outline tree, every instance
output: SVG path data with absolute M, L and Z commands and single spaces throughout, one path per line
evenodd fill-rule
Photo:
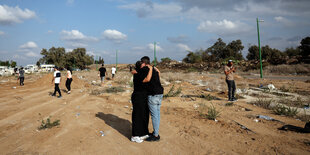
M 185 58 L 183 60 L 184 62 L 189 63 L 198 63 L 202 62 L 202 58 L 200 53 L 196 52 L 195 53 L 193 52 L 189 52 Z
M 289 47 L 291 48 L 286 48 L 284 52 L 285 54 L 286 52 L 286 55 L 290 57 L 290 58 L 296 56 L 300 55 L 300 49 L 298 48 Z
M 11 60 L 10 66 L 13 68 L 14 68 L 18 65 L 17 64 L 15 61 Z
M 210 47 L 205 51 L 208 54 L 212 55 L 213 57 L 212 56 L 213 61 L 217 61 L 225 57 L 225 53 L 226 43 L 221 40 L 223 39 L 219 38 L 218 38 L 217 42 L 216 42 Z
M 244 49 L 244 45 L 243 47 L 241 40 L 237 40 L 230 42 L 226 47 L 226 48 L 223 59 L 231 57 L 232 59 L 239 60 L 243 60 L 242 51 Z
M 298 48 L 300 49 L 300 53 L 302 57 L 303 61 L 306 61 L 307 58 L 309 62 L 310 48 L 310 37 L 305 37 L 307 38 L 303 38 L 300 43 L 301 44 Z
M 285 60 L 286 54 L 277 49 L 273 48 L 271 48 L 267 45 L 261 48 L 262 60 L 265 60 L 270 63 L 275 65 L 280 64 L 286 63 L 285 62 Z M 248 53 L 247 58 L 249 60 L 259 60 L 259 49 L 255 44 L 248 49 Z
M 48 50 L 44 49 L 43 48 L 40 54 L 44 56 L 36 63 L 39 64 L 45 64 L 43 63 L 50 64 L 54 64 L 59 67 L 61 68 L 68 67 L 76 67 L 81 69 L 85 69 L 86 67 L 86 65 L 88 65 L 92 64 L 94 60 L 93 57 L 90 56 L 86 54 L 86 49 L 84 48 L 79 48 L 75 49 L 72 51 L 67 53 L 65 52 L 65 48 L 61 47 L 56 48 L 54 47 L 53 47 Z
M 161 58 L 161 62 L 168 63 L 172 61 L 169 57 L 164 57 L 166 58 Z
M 245 57 L 249 60 L 259 60 L 259 50 L 258 46 L 254 45 L 250 47 L 249 47 L 247 56 Z
M 40 61 L 37 61 L 36 64 L 39 68 L 40 66 Z

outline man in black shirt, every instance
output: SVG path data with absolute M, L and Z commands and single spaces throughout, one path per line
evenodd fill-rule
M 148 104 L 149 109 L 151 113 L 151 117 L 152 121 L 153 129 L 154 130 L 152 135 L 145 140 L 148 141 L 159 141 L 160 139 L 159 133 L 160 115 L 160 109 L 164 90 L 160 82 L 160 74 L 159 70 L 155 67 L 153 67 L 152 70 L 152 76 L 150 80 L 151 81 L 147 83 Z M 150 65 L 150 61 L 149 57 L 145 56 L 141 58 L 141 61 L 146 65 Z M 148 71 L 150 69 L 146 67 L 142 68 Z
M 101 80 L 101 86 L 103 86 L 105 77 L 107 75 L 106 68 L 105 69 L 104 64 L 102 64 L 102 66 L 99 70 L 98 76 L 100 76 Z
M 25 70 L 24 72 L 23 67 L 21 67 L 19 71 L 19 73 L 20 85 L 23 86 L 24 84 L 24 76 Z

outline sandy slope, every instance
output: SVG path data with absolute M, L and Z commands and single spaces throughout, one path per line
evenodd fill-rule
M 81 80 L 75 76 L 72 84 L 73 90 L 71 95 L 63 93 L 63 98 L 59 99 L 48 95 L 53 91 L 53 86 L 50 82 L 52 75 L 48 74 L 30 82 L 25 81 L 25 86 L 21 87 L 12 81 L 0 84 L 0 154 L 116 154 L 310 154 L 310 147 L 304 143 L 310 141 L 310 136 L 305 134 L 281 131 L 277 129 L 283 125 L 282 123 L 263 120 L 254 123 L 252 116 L 262 114 L 271 116 L 283 122 L 303 127 L 305 123 L 292 118 L 274 115 L 270 111 L 247 104 L 242 100 L 229 107 L 224 106 L 225 102 L 223 96 L 221 101 L 211 101 L 221 112 L 221 116 L 218 118 L 219 122 L 203 119 L 194 107 L 203 102 L 210 104 L 202 99 L 191 100 L 187 98 L 173 97 L 164 100 L 161 113 L 161 119 L 160 134 L 162 138 L 160 142 L 144 142 L 140 144 L 130 142 L 131 130 L 131 103 L 129 102 L 132 89 L 128 87 L 126 92 L 116 94 L 90 95 L 91 90 L 104 88 L 88 84 L 89 79 Z M 53 120 L 60 119 L 60 126 L 46 130 L 36 130 L 42 120 L 49 116 Z M 199 87 L 186 83 L 181 83 L 184 94 L 201 91 Z M 248 132 L 237 125 L 235 121 L 246 126 L 254 132 Z M 96 72 L 90 72 L 84 75 L 95 78 Z M 121 85 L 109 80 L 105 88 L 110 84 L 114 85 Z M 104 131 L 105 136 L 101 137 L 100 131 Z M 254 111 L 243 111 L 245 107 Z M 61 89 L 65 88 L 63 80 Z M 217 93 L 210 93 L 217 96 Z M 150 132 L 152 128 L 150 123 Z

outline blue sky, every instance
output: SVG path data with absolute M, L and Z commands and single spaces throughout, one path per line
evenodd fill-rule
M 133 63 L 141 57 L 148 54 L 153 60 L 153 44 L 155 40 L 158 44 L 157 49 L 158 58 L 167 57 L 177 60 L 182 60 L 189 50 L 194 51 L 201 48 L 209 48 L 220 36 L 226 43 L 240 38 L 245 48 L 243 52 L 246 56 L 248 46 L 257 44 L 256 17 L 264 19 L 260 26 L 262 45 L 266 45 L 283 50 L 288 47 L 298 46 L 301 39 L 310 35 L 310 0 L 304 0 L 231 0 L 161 0 L 147 1 L 125 0 L 59 0 L 55 1 L 47 0 L 0 0 L 0 60 L 15 60 L 19 65 L 34 64 L 40 57 L 41 48 L 64 47 L 69 51 L 78 47 L 85 47 L 90 55 L 103 57 L 106 63 L 115 63 L 115 51 L 119 49 L 119 63 Z

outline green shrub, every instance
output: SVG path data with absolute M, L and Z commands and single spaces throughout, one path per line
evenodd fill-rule
M 255 105 L 259 107 L 261 107 L 265 109 L 270 109 L 270 104 L 272 103 L 272 99 L 260 98 L 259 97 L 256 101 L 250 102 L 250 104 Z
M 110 87 L 112 88 L 107 88 L 105 91 L 108 93 L 113 93 L 124 92 L 125 90 L 121 87 Z
M 273 109 L 274 113 L 278 115 L 283 115 L 292 117 L 297 115 L 298 111 L 297 108 L 289 107 L 283 106 L 285 105 L 277 104 Z
M 60 125 L 60 120 L 56 120 L 53 122 L 51 122 L 50 118 L 47 118 L 46 122 L 42 119 L 41 125 L 38 127 L 39 130 L 52 128 L 52 127 Z
M 181 87 L 179 87 L 175 92 L 174 88 L 175 90 L 175 85 L 173 85 L 169 91 L 168 92 L 168 93 L 163 96 L 164 98 L 171 97 L 175 97 L 179 95 L 182 91 Z

